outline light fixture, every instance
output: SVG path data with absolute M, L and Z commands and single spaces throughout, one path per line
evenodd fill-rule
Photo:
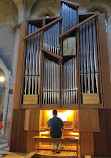
M 47 134 L 49 132 L 47 131 L 43 132 L 39 132 L 42 134 Z
M 79 133 L 77 132 L 73 132 L 73 135 L 78 135 L 79 137 Z
M 0 78 L 0 82 L 4 82 L 5 80 L 5 78 L 1 76 Z
M 67 116 L 69 116 L 73 114 L 72 110 L 67 110 L 66 114 L 67 112 Z

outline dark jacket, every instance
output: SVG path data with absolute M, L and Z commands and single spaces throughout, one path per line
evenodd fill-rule
M 64 125 L 62 120 L 59 118 L 55 116 L 49 120 L 48 123 L 48 127 L 50 127 L 50 136 L 53 138 L 60 138 L 62 135 L 62 129 L 61 129 Z

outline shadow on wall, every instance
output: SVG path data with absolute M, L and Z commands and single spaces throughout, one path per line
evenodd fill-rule
M 13 23 L 17 22 L 17 9 L 13 1 L 11 0 L 10 1 L 8 0 L 9 1 L 4 0 L 0 0 L 0 22 L 9 23 Z
M 1 110 L 0 112 L 0 121 L 2 121 L 3 116 L 3 112 Z
M 0 107 L 1 109 L 4 104 L 5 92 L 5 84 L 1 84 L 0 82 Z
M 43 0 L 40 1 L 41 0 L 38 1 L 33 5 L 31 10 L 30 13 L 30 19 L 35 19 L 39 17 L 42 17 L 47 15 L 52 16 L 58 15 L 60 11 L 60 2 L 57 0 L 49 0 L 45 1 Z
M 1 86 L 1 83 L 0 86 L 0 121 L 2 121 L 3 115 L 4 104 L 5 98 L 5 86 Z
M 12 68 L 12 56 L 9 54 L 8 54 L 0 48 L 0 57 L 1 59 L 9 70 L 13 69 Z

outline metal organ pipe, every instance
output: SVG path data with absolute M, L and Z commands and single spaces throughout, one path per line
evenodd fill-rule
M 89 35 L 90 45 L 90 56 L 91 70 L 91 89 L 94 94 L 94 64 L 93 51 L 93 45 L 92 41 L 93 43 L 92 38 L 93 34 L 92 33 L 92 24 L 90 21 L 89 28 L 89 33 L 90 37 Z
M 57 63 L 46 58 L 44 60 L 44 76 L 43 91 L 43 103 L 46 104 L 58 104 L 59 102 L 59 95 L 60 89 L 59 91 L 60 87 L 59 78 L 60 78 L 59 69 L 59 65 Z
M 74 26 L 78 23 L 78 11 L 73 8 L 72 8 L 67 5 L 63 3 L 62 4 L 62 32 L 66 32 L 66 31 Z
M 77 104 L 78 100 L 77 99 L 77 92 L 78 88 L 77 90 L 76 79 L 76 57 L 73 57 L 73 58 L 64 63 L 63 66 L 62 73 L 63 71 L 63 77 L 62 84 L 63 82 L 62 89 L 63 87 L 62 94 L 62 98 L 63 98 L 62 100 L 63 104 Z
M 89 41 L 89 33 L 88 29 L 89 25 L 88 27 L 89 24 L 87 22 L 86 27 L 86 56 L 87 60 L 86 58 L 87 62 L 86 66 L 87 65 L 86 71 L 87 69 L 87 93 L 90 93 L 91 91 L 91 85 L 90 87 L 91 80 L 90 75 L 91 77 L 90 72 L 90 55 L 89 50 L 90 52 Z
M 25 84 L 24 91 L 25 89 L 25 94 L 40 94 L 40 49 L 41 37 L 41 33 L 39 33 L 35 35 L 28 39 L 26 45 L 27 46 L 26 53 L 25 70 L 25 77 L 24 75 L 25 80 Z M 28 34 L 33 33 L 31 32 L 37 31 L 38 28 L 35 25 L 29 24 L 28 29 Z
M 43 48 L 55 54 L 59 55 L 60 47 L 59 42 L 60 28 L 60 22 L 58 22 L 52 26 L 46 30 L 45 29 L 44 35 Z
M 80 74 L 81 76 L 81 91 L 83 94 L 84 90 L 84 83 L 83 85 L 84 81 L 83 78 L 84 80 L 83 74 L 84 76 L 83 69 L 83 42 L 82 29 L 82 25 L 80 28 L 80 46 L 81 50 L 80 48 L 81 53 L 80 51 L 81 57 L 80 61 L 82 62 L 80 62 L 81 68 Z
M 98 58 L 97 49 L 97 45 L 96 32 L 96 28 L 95 19 L 93 22 L 93 38 L 94 52 L 94 56 L 95 70 L 95 77 L 96 83 L 95 84 L 97 85 L 95 85 L 97 93 L 99 92 L 98 78 L 99 73 L 98 62 Z
M 84 93 L 99 93 L 99 81 L 98 76 L 99 72 L 98 65 L 98 54 L 97 43 L 96 30 L 95 19 L 94 19 L 92 20 L 91 20 L 82 26 L 80 28 L 80 43 L 81 61 L 81 92 Z
M 80 75 L 81 93 L 99 93 L 99 78 L 98 55 L 97 41 L 96 32 L 96 20 L 94 19 L 80 26 L 79 32 L 80 38 L 79 37 L 80 47 Z M 24 83 L 25 81 L 24 92 L 26 94 L 40 94 L 40 74 L 41 76 L 40 67 L 40 59 L 41 53 L 40 49 L 41 43 L 41 36 L 42 32 L 40 32 L 35 35 L 31 37 L 27 41 L 27 46 L 25 66 L 25 70 Z M 43 83 L 43 96 L 42 100 L 43 104 L 60 104 L 60 65 L 58 64 L 59 60 L 57 59 L 51 59 L 54 57 L 49 57 L 48 55 L 44 55 L 44 60 Z M 78 92 L 76 75 L 77 71 L 76 64 L 76 53 L 71 55 L 69 58 L 63 57 L 70 54 L 65 53 L 67 54 L 63 54 L 62 77 L 62 104 L 78 104 Z M 60 51 L 59 36 L 61 33 L 60 28 L 60 22 L 57 22 L 45 30 L 44 31 L 43 45 L 44 51 L 47 50 L 55 54 L 60 55 Z M 78 23 L 78 11 L 74 9 L 63 3 L 62 4 L 62 33 L 68 30 L 74 26 Z M 35 25 L 29 24 L 28 30 L 28 34 L 32 33 L 38 29 Z M 73 39 L 74 35 L 70 34 L 71 38 Z M 68 49 L 68 42 L 67 44 L 67 51 Z M 71 40 L 69 36 L 69 41 Z M 76 47 L 74 51 L 76 52 Z

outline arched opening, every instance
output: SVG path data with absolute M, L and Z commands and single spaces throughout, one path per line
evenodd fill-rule
M 7 118 L 10 106 L 10 101 L 9 103 L 10 96 L 9 92 L 10 88 L 10 81 L 11 73 L 6 66 L 2 60 L 0 58 L 0 120 L 1 120 L 3 124 L 3 128 L 1 132 L 1 133 L 3 136 L 6 132 L 7 126 Z M 8 132 L 7 135 L 8 137 Z
M 2 121 L 3 117 L 3 110 L 4 106 L 5 94 L 5 85 L 6 77 L 3 71 L 2 70 L 1 68 L 0 70 L 0 121 Z

